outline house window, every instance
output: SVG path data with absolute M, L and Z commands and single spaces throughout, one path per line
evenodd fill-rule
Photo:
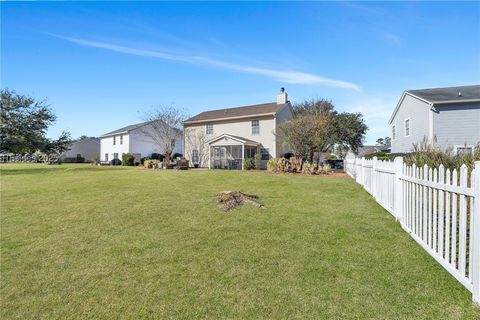
M 116 136 L 113 136 L 113 145 L 116 145 Z
M 457 155 L 461 156 L 465 155 L 472 154 L 474 150 L 473 146 L 470 146 L 464 145 L 462 146 L 457 146 L 455 147 L 456 153 Z
M 122 146 L 123 142 L 123 135 L 120 135 L 120 143 Z
M 114 153 L 114 159 L 118 159 L 118 153 Z
M 206 124 L 206 134 L 213 134 L 213 126 L 212 124 L 208 124 L 207 126 Z
M 260 150 L 261 156 L 261 160 L 269 160 L 270 158 L 269 149 L 267 148 L 261 148 Z
M 78 159 L 82 157 L 81 154 L 77 154 L 76 157 Z
M 109 161 L 109 157 L 108 153 L 105 153 L 105 161 Z
M 395 141 L 396 139 L 396 127 L 394 124 L 392 127 L 392 141 Z
M 410 136 L 410 119 L 405 119 L 405 135 L 406 137 Z
M 198 150 L 193 150 L 192 153 L 192 161 L 194 164 L 198 164 L 199 160 Z
M 252 120 L 251 123 L 252 130 L 252 134 L 259 134 L 259 120 Z

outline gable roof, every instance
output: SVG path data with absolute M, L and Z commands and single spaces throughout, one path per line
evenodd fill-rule
M 276 102 L 272 102 L 268 103 L 253 105 L 230 108 L 214 110 L 202 112 L 186 120 L 184 123 L 206 122 L 208 121 L 228 119 L 243 118 L 253 116 L 275 114 L 279 110 L 289 103 L 283 104 L 277 104 Z
M 459 86 L 455 87 L 435 88 L 426 89 L 408 90 L 406 92 L 414 96 L 422 99 L 432 104 L 458 103 L 476 101 L 480 101 L 480 85 L 473 85 L 469 86 Z
M 243 144 L 252 145 L 261 145 L 258 142 L 248 139 L 242 137 L 229 134 L 222 134 L 220 135 L 215 137 L 205 142 L 208 144 L 210 144 L 216 141 L 220 140 L 224 138 L 230 138 L 239 142 Z
M 480 102 L 480 85 L 473 85 L 469 86 L 462 86 L 439 88 L 408 90 L 404 91 L 391 116 L 388 123 L 391 124 L 396 114 L 406 95 L 414 97 L 433 107 L 435 105 L 450 105 L 452 106 L 472 102 Z

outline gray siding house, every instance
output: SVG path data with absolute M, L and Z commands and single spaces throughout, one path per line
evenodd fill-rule
M 425 139 L 443 149 L 452 148 L 457 152 L 472 151 L 475 145 L 480 142 L 480 85 L 412 90 L 408 90 L 403 93 L 389 121 L 391 132 L 391 153 L 410 152 L 414 143 L 418 143 Z

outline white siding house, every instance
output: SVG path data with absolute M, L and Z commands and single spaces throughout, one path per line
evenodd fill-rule
M 276 102 L 232 108 L 222 109 L 203 112 L 191 118 L 184 122 L 184 154 L 191 164 L 197 164 L 201 167 L 221 169 L 243 169 L 243 158 L 252 158 L 257 153 L 261 154 L 263 167 L 268 159 L 272 157 L 279 157 L 290 150 L 275 136 L 275 130 L 279 124 L 293 117 L 292 109 L 286 93 L 282 87 Z
M 85 138 L 76 140 L 70 145 L 68 150 L 62 155 L 62 159 L 72 162 L 77 162 L 81 159 L 87 162 L 92 160 L 92 158 L 99 156 L 100 152 L 100 141 L 96 138 Z
M 164 150 L 146 133 L 146 130 L 155 130 L 150 124 L 152 122 L 144 122 L 138 124 L 127 126 L 105 134 L 100 137 L 100 157 L 101 161 L 110 161 L 116 158 L 122 160 L 122 153 L 130 153 L 135 156 L 135 162 L 140 161 L 140 158 L 149 156 L 153 153 L 163 154 Z M 182 134 L 179 131 L 173 151 L 173 154 L 182 152 L 183 146 Z
M 443 149 L 452 148 L 456 151 L 465 150 L 471 151 L 480 140 L 480 85 L 414 90 L 404 91 L 389 121 L 391 132 L 391 153 L 411 152 L 414 143 L 419 143 L 424 139 L 435 144 Z

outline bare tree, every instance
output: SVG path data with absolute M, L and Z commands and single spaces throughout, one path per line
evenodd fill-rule
M 182 128 L 183 122 L 187 117 L 184 110 L 176 108 L 172 105 L 161 105 L 149 111 L 144 112 L 144 119 L 148 124 L 140 128 L 141 132 L 148 137 L 159 147 L 163 150 L 166 163 L 170 162 L 173 151 L 176 146 L 182 138 Z
M 194 164 L 194 156 L 195 150 L 197 153 L 199 167 L 203 167 L 206 162 L 207 162 L 208 156 L 207 136 L 203 127 L 189 127 L 185 129 L 185 151 L 188 155 L 190 160 Z

